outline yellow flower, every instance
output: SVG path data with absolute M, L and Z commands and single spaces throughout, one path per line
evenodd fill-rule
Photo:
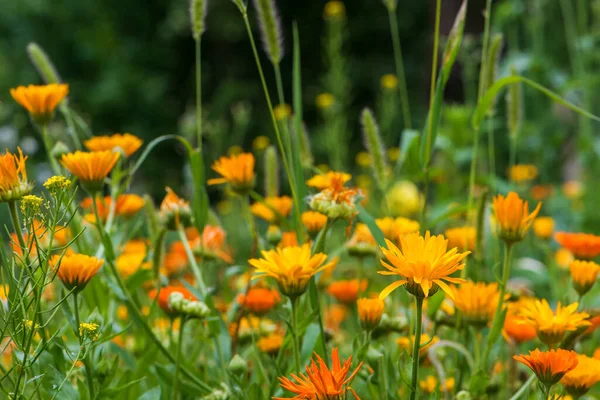
M 412 182 L 408 181 L 399 181 L 392 186 L 385 195 L 385 201 L 389 208 L 390 212 L 393 216 L 409 216 L 416 213 L 421 209 L 423 202 L 423 197 L 416 185 Z
M 31 218 L 39 214 L 43 200 L 41 197 L 34 195 L 26 195 L 22 197 L 20 204 L 20 208 L 23 215 L 25 219 Z
M 149 269 L 149 264 L 144 265 L 144 262 L 146 255 L 143 251 L 139 253 L 128 253 L 122 254 L 116 258 L 116 267 L 120 274 L 124 278 L 129 278 L 142 267 L 148 267 Z
M 309 244 L 304 244 L 302 247 L 296 246 L 281 248 L 275 250 L 263 251 L 261 259 L 250 259 L 249 262 L 256 270 L 256 274 L 251 278 L 273 277 L 277 282 L 281 293 L 293 299 L 304 293 L 311 277 L 319 272 L 331 267 L 336 263 L 332 262 L 326 263 L 327 258 L 327 254 L 319 253 L 311 257 L 311 250 Z
M 66 84 L 49 84 L 47 85 L 30 85 L 26 87 L 22 86 L 11 89 L 10 93 L 14 100 L 27 110 L 35 121 L 41 124 L 48 123 L 52 118 L 54 112 L 59 103 L 69 94 L 69 86 Z
M 448 247 L 458 247 L 456 248 L 472 251 L 474 251 L 475 247 L 476 235 L 476 230 L 474 227 L 466 226 L 464 227 L 450 228 L 445 231 L 445 235 L 448 240 Z
M 330 171 L 323 174 L 319 174 L 314 176 L 310 179 L 305 182 L 310 187 L 316 188 L 318 190 L 322 190 L 326 189 L 330 187 L 334 181 L 338 180 L 344 183 L 348 182 L 352 177 L 351 175 L 343 172 Z
M 209 185 L 228 183 L 235 192 L 239 194 L 245 194 L 254 187 L 255 177 L 254 167 L 255 163 L 255 157 L 250 153 L 244 153 L 228 157 L 221 157 L 212 164 L 212 169 L 222 176 L 220 178 L 210 179 L 208 182 Z
M 533 226 L 533 231 L 537 237 L 543 240 L 547 240 L 551 238 L 554 231 L 555 222 L 554 222 L 553 218 L 549 217 L 539 217 L 534 220 Z
M 431 346 L 439 341 L 439 339 L 436 335 L 432 337 L 424 332 L 421 336 L 419 354 L 422 356 L 428 351 Z M 400 348 L 406 350 L 412 357 L 412 351 L 414 343 L 415 336 L 413 335 L 410 337 L 401 337 L 396 340 L 396 342 Z
M 419 383 L 421 390 L 426 393 L 431 394 L 435 392 L 438 386 L 438 382 L 436 377 L 432 375 L 428 375 L 425 380 L 421 380 Z M 455 383 L 455 379 L 451 377 L 451 378 L 446 379 L 445 383 L 440 382 L 439 386 L 440 392 L 450 392 L 454 390 Z
M 286 104 L 280 104 L 276 106 L 275 107 L 273 111 L 274 111 L 275 117 L 277 121 L 281 121 L 287 119 L 291 116 L 292 112 L 292 109 L 290 105 Z
M 130 156 L 140 148 L 143 142 L 141 139 L 129 133 L 122 134 L 118 133 L 113 135 L 97 136 L 85 141 L 84 144 L 87 149 L 91 151 L 106 151 L 123 152 L 126 157 Z
M 410 233 L 414 233 L 419 231 L 420 227 L 419 222 L 407 218 L 401 217 L 395 218 L 388 217 L 376 219 L 376 224 L 380 229 L 383 233 L 384 237 L 394 242 L 398 241 L 400 237 Z
M 71 180 L 63 176 L 57 175 L 58 176 L 53 176 L 47 180 L 43 185 L 52 195 L 56 195 L 65 190 L 71 187 Z
M 334 96 L 330 93 L 321 93 L 316 97 L 315 101 L 316 105 L 319 109 L 326 110 L 333 106 L 335 102 L 335 100 Z
M 272 333 L 272 334 L 260 338 L 257 342 L 257 346 L 262 352 L 270 354 L 277 354 L 283 344 L 284 336 L 280 333 Z
M 327 217 L 319 212 L 309 211 L 305 211 L 307 212 L 302 213 L 301 219 L 303 224 L 310 235 L 314 237 L 321 231 L 327 222 Z
M 528 202 L 521 199 L 518 194 L 514 192 L 510 192 L 506 197 L 499 195 L 495 197 L 493 203 L 499 237 L 508 243 L 512 243 L 520 241 L 524 238 L 538 213 L 541 207 L 541 203 L 539 203 L 533 212 L 529 214 L 529 209 Z
M 578 362 L 576 367 L 570 371 L 566 373 L 560 382 L 565 388 L 567 392 L 576 398 L 579 398 L 584 395 L 595 385 L 600 381 L 600 360 L 582 355 L 577 355 Z
M 333 0 L 326 3 L 324 10 L 324 15 L 325 19 L 335 19 L 344 17 L 346 11 L 343 1 Z
M 377 271 L 383 275 L 398 275 L 404 278 L 389 285 L 381 292 L 379 298 L 384 299 L 395 289 L 403 285 L 407 285 L 406 290 L 417 297 L 428 297 L 434 294 L 440 287 L 450 298 L 454 298 L 453 290 L 443 281 L 459 284 L 465 280 L 449 276 L 464 268 L 463 260 L 470 252 L 459 253 L 457 247 L 447 251 L 448 242 L 442 235 L 436 236 L 431 236 L 429 230 L 424 237 L 417 233 L 407 235 L 399 237 L 401 250 L 390 241 L 386 240 L 387 248 L 380 247 L 390 264 L 381 259 L 381 264 L 389 271 Z
M 573 370 L 578 364 L 577 354 L 573 351 L 568 351 L 563 349 L 553 350 L 542 352 L 537 349 L 526 355 L 522 354 L 517 356 L 513 356 L 514 359 L 522 363 L 531 369 L 535 373 L 538 378 L 546 387 L 550 387 L 560 381 L 565 374 Z
M 594 284 L 600 272 L 600 266 L 594 262 L 588 261 L 590 262 L 576 260 L 569 263 L 569 268 L 573 286 L 580 296 L 582 296 L 590 290 Z
M 269 138 L 265 136 L 258 136 L 253 140 L 252 145 L 253 149 L 259 151 L 266 149 L 269 146 L 270 142 Z
M 122 194 L 117 198 L 116 203 L 116 211 L 117 215 L 125 217 L 131 217 L 138 213 L 145 205 L 145 200 L 141 196 L 134 194 Z
M 79 330 L 80 336 L 82 336 L 92 334 L 98 330 L 99 325 L 95 323 L 91 323 L 81 322 L 79 326 Z
M 23 196 L 31 192 L 33 188 L 33 184 L 27 181 L 26 162 L 28 157 L 24 156 L 20 148 L 18 148 L 19 155 L 10 153 L 7 149 L 3 155 L 0 155 L 0 202 L 6 202 L 20 199 Z
M 102 266 L 105 261 L 93 257 L 81 254 L 67 254 L 62 257 L 58 255 L 53 256 L 49 264 L 58 269 L 57 276 L 62 282 L 68 290 L 74 289 L 78 292 L 84 289 L 86 285 L 96 274 Z
M 573 255 L 569 250 L 562 248 L 561 248 L 556 251 L 555 256 L 555 261 L 558 266 L 563 269 L 567 269 L 572 261 L 575 259 Z
M 401 153 L 401 152 L 400 148 L 396 147 L 392 147 L 387 150 L 387 157 L 389 161 L 393 163 L 397 162 L 400 157 Z
M 101 190 L 105 179 L 111 171 L 119 158 L 119 154 L 111 151 L 87 152 L 76 151 L 76 152 L 63 155 L 60 161 L 63 166 L 79 179 L 87 190 L 94 192 Z
M 292 209 L 293 203 L 292 199 L 288 196 L 283 196 L 279 197 L 266 197 L 263 202 L 256 202 L 250 207 L 251 213 L 271 224 L 275 224 L 277 222 L 288 217 Z
M 541 341 L 551 347 L 555 345 L 561 341 L 566 332 L 574 331 L 582 327 L 588 327 L 590 323 L 587 319 L 590 315 L 582 311 L 577 313 L 578 303 L 576 302 L 564 307 L 559 302 L 555 313 L 546 300 L 542 299 L 534 302 L 528 303 L 518 312 L 518 316 L 522 319 L 518 323 L 534 327 Z
M 487 325 L 494 317 L 497 306 L 500 299 L 500 294 L 497 283 L 492 283 L 488 284 L 480 282 L 466 282 L 455 289 L 454 298 L 454 304 L 456 309 L 460 311 L 467 321 L 477 325 Z
M 364 151 L 358 152 L 355 158 L 355 163 L 359 166 L 365 168 L 370 167 L 372 164 L 372 160 L 371 156 L 368 152 Z
M 384 89 L 390 90 L 395 89 L 398 85 L 398 78 L 393 74 L 386 74 L 381 77 L 381 87 Z
M 362 325 L 365 330 L 370 331 L 374 329 L 378 326 L 382 316 L 384 309 L 384 304 L 383 300 L 379 299 L 372 299 L 362 298 L 357 300 L 357 305 L 359 317 Z
M 534 180 L 538 175 L 538 170 L 536 166 L 532 165 L 524 164 L 519 165 L 515 165 L 510 169 L 509 174 L 510 179 L 512 182 L 521 183 L 528 182 Z

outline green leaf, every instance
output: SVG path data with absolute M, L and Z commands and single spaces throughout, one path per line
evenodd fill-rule
M 417 154 L 417 151 L 420 138 L 420 133 L 415 130 L 404 130 L 402 133 L 401 140 L 399 144 L 400 150 L 400 154 L 395 167 L 395 172 L 397 176 L 401 171 L 402 171 L 406 164 L 411 158 L 411 154 Z
M 477 397 L 483 395 L 489 382 L 489 377 L 483 370 L 479 370 L 474 374 L 473 374 L 469 382 L 469 391 Z
M 443 57 L 441 70 L 437 80 L 433 104 L 433 108 L 429 110 L 426 124 L 421 137 L 420 158 L 422 167 L 425 169 L 429 166 L 437 134 L 446 85 L 455 62 L 459 51 L 463 36 L 467 10 L 468 0 L 464 0 L 455 19 L 453 27 L 448 38 Z
M 101 397 L 111 397 L 122 392 L 124 390 L 146 379 L 144 377 L 127 383 L 126 384 L 110 388 L 106 388 L 101 390 L 98 396 Z
M 502 89 L 509 85 L 519 83 L 521 82 L 543 93 L 552 100 L 581 115 L 596 121 L 600 121 L 600 117 L 596 116 L 585 110 L 565 100 L 557 94 L 543 86 L 533 81 L 518 75 L 513 75 L 499 79 L 499 80 L 494 83 L 480 100 L 474 112 L 472 120 L 472 125 L 475 130 L 479 131 L 482 122 L 485 118 L 496 97 Z
M 205 180 L 204 162 L 202 154 L 198 149 L 194 149 L 189 155 L 191 169 L 193 181 L 193 192 L 192 207 L 194 224 L 198 232 L 202 233 L 208 217 L 209 202 L 208 195 L 206 191 Z
M 318 339 L 320 335 L 320 329 L 318 323 L 311 323 L 307 328 L 304 335 L 301 349 L 300 354 L 300 360 L 302 365 L 308 364 L 311 357 L 313 353 Z
M 160 386 L 157 386 L 145 392 L 137 398 L 139 399 L 137 400 L 151 400 L 160 399 L 161 397 L 161 390 Z
M 379 246 L 385 247 L 385 243 L 384 236 L 382 232 L 376 224 L 375 219 L 365 210 L 363 206 L 359 205 L 358 204 L 357 208 L 359 212 L 358 217 L 360 221 L 366 224 L 374 238 Z

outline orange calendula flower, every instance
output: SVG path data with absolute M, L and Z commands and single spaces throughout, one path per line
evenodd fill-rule
M 521 323 L 522 319 L 513 314 L 507 314 L 505 320 L 503 330 L 503 335 L 506 340 L 510 342 L 511 341 L 517 344 L 525 342 L 530 341 L 536 338 L 537 332 L 535 328 L 531 326 Z
M 364 257 L 377 254 L 378 250 L 378 247 L 374 238 L 370 230 L 366 224 L 358 223 L 352 236 L 346 245 L 347 248 L 350 255 L 361 258 Z
M 600 254 L 600 237 L 592 234 L 580 233 L 575 233 L 557 232 L 554 237 L 557 242 L 564 248 L 568 250 L 578 259 L 589 260 L 594 258 Z
M 493 203 L 495 216 L 497 224 L 497 229 L 499 237 L 508 243 L 512 243 L 520 241 L 524 238 L 541 208 L 541 203 L 539 203 L 533 212 L 529 213 L 529 209 L 528 202 L 521 199 L 518 194 L 514 192 L 510 192 L 506 197 L 499 195 L 495 197 Z
M 564 386 L 568 393 L 575 398 L 579 398 L 584 395 L 595 385 L 600 381 L 600 360 L 582 355 L 578 355 L 577 358 L 578 362 L 576 367 L 569 372 L 566 373 L 560 382 Z
M 196 256 L 211 260 L 221 259 L 227 263 L 232 263 L 233 260 L 229 250 L 227 249 L 225 244 L 226 238 L 226 232 L 221 227 L 212 225 L 206 225 L 201 236 L 196 228 L 189 228 L 186 230 L 186 234 L 189 240 L 190 246 Z
M 452 248 L 457 247 L 458 249 L 465 250 L 474 251 L 475 247 L 476 235 L 476 230 L 474 227 L 467 226 L 461 227 L 447 229 L 444 233 L 446 238 L 448 239 L 448 247 Z
M 530 193 L 532 198 L 537 201 L 541 201 L 544 200 L 554 194 L 554 187 L 550 185 L 536 185 L 531 188 Z
M 268 251 L 262 251 L 262 259 L 250 259 L 249 262 L 256 270 L 256 274 L 251 279 L 256 279 L 264 277 L 273 277 L 277 282 L 281 293 L 293 299 L 304 293 L 311 277 L 319 272 L 336 265 L 334 261 L 326 263 L 327 255 L 319 252 L 311 257 L 311 248 L 307 243 L 302 246 L 296 246 L 280 248 Z
M 533 230 L 535 235 L 539 238 L 543 240 L 547 240 L 551 238 L 554 231 L 555 222 L 553 218 L 549 217 L 539 217 L 534 220 L 533 226 Z
M 256 315 L 263 315 L 267 313 L 277 305 L 281 300 L 279 293 L 273 289 L 255 287 L 250 289 L 246 295 L 242 294 L 238 295 L 237 302 L 239 304 L 250 312 Z
M 167 193 L 162 202 L 160 208 L 160 215 L 163 222 L 169 230 L 177 230 L 181 223 L 185 227 L 191 224 L 191 209 L 189 203 L 182 199 L 170 188 L 166 187 Z
M 91 151 L 103 151 L 122 152 L 127 157 L 128 157 L 135 153 L 141 146 L 143 142 L 140 138 L 129 133 L 122 134 L 118 133 L 113 135 L 97 136 L 85 141 L 84 144 L 87 149 Z
M 289 216 L 292 209 L 293 203 L 292 199 L 288 196 L 283 196 L 279 197 L 266 197 L 263 202 L 256 202 L 250 207 L 251 213 L 271 224 L 274 224 Z
M 362 366 L 362 361 L 352 373 L 348 377 L 352 363 L 352 355 L 342 365 L 340 361 L 337 347 L 332 350 L 332 368 L 330 370 L 325 362 L 319 355 L 315 353 L 316 363 L 315 359 L 311 359 L 311 364 L 306 367 L 306 376 L 303 373 L 291 375 L 293 381 L 286 377 L 279 377 L 281 387 L 297 395 L 292 398 L 273 398 L 277 400 L 293 399 L 297 400 L 308 399 L 340 399 L 346 397 L 347 392 L 351 392 L 357 400 L 360 398 L 349 385 Z
M 252 153 L 243 153 L 229 157 L 221 157 L 213 163 L 212 168 L 222 177 L 208 180 L 209 185 L 228 183 L 235 192 L 239 194 L 245 194 L 254 187 L 255 179 L 254 164 L 255 166 L 255 159 Z
M 27 110 L 35 121 L 40 124 L 46 124 L 51 120 L 55 110 L 58 105 L 69 93 L 69 86 L 66 84 L 50 84 L 46 85 L 37 85 L 19 86 L 10 90 L 10 93 L 14 100 Z
M 589 319 L 589 314 L 584 312 L 576 312 L 579 304 L 576 302 L 565 307 L 559 302 L 555 313 L 546 300 L 542 299 L 525 305 L 517 315 L 523 319 L 519 323 L 535 328 L 541 341 L 551 347 L 555 345 L 561 341 L 566 332 L 574 331 L 582 327 L 586 327 L 590 325 Z
M 522 354 L 517 356 L 513 356 L 514 359 L 522 363 L 531 369 L 542 383 L 548 388 L 557 383 L 569 372 L 573 370 L 577 366 L 578 362 L 577 354 L 573 351 L 568 351 L 563 349 L 551 350 L 542 352 L 537 349 L 532 351 L 527 355 Z
M 133 216 L 139 212 L 143 208 L 145 204 L 145 200 L 141 196 L 134 194 L 122 194 L 117 198 L 116 205 L 116 214 L 127 218 Z
M 68 290 L 75 289 L 76 292 L 83 290 L 87 284 L 96 274 L 102 266 L 105 261 L 93 257 L 81 254 L 69 254 L 62 256 L 56 255 L 49 261 L 53 268 L 58 268 L 57 276 Z
M 485 326 L 493 319 L 500 299 L 500 292 L 496 283 L 492 283 L 488 284 L 480 282 L 466 282 L 455 289 L 454 300 L 455 308 L 460 311 L 467 321 L 476 325 Z
M 365 280 L 360 280 L 354 279 L 352 280 L 342 280 L 331 283 L 327 289 L 327 293 L 334 297 L 339 301 L 346 304 L 351 304 L 355 302 L 358 298 L 359 292 L 363 292 L 366 290 L 368 282 Z
M 341 181 L 343 184 L 349 181 L 352 177 L 349 173 L 330 171 L 324 174 L 319 174 L 314 176 L 305 182 L 310 187 L 316 188 L 318 190 L 323 190 L 328 188 L 332 186 L 332 182 L 337 181 Z
M 150 263 L 144 263 L 146 256 L 146 252 L 142 252 L 138 253 L 124 253 L 117 257 L 116 262 L 116 267 L 120 274 L 124 278 L 129 278 L 141 268 L 146 269 L 150 269 L 151 267 Z
M 573 286 L 580 296 L 582 296 L 590 290 L 594 284 L 600 272 L 600 266 L 594 262 L 588 261 L 583 261 L 575 260 L 570 263 L 569 268 Z
M 448 242 L 442 235 L 436 236 L 431 236 L 429 230 L 424 237 L 416 233 L 400 237 L 400 249 L 390 241 L 386 240 L 387 248 L 380 247 L 390 264 L 382 259 L 381 263 L 388 271 L 377 271 L 383 275 L 398 275 L 404 278 L 389 285 L 381 292 L 379 297 L 383 299 L 400 286 L 405 285 L 407 290 L 416 297 L 428 297 L 435 294 L 440 287 L 450 298 L 454 299 L 454 292 L 444 281 L 458 284 L 466 281 L 462 279 L 449 276 L 464 268 L 463 260 L 470 252 L 459 253 L 457 247 L 448 251 Z
M 538 169 L 535 165 L 527 164 L 520 164 L 518 165 L 514 165 L 509 171 L 509 177 L 512 182 L 520 183 L 524 183 L 529 182 L 535 179 L 538 175 Z
M 302 222 L 311 237 L 315 237 L 323 228 L 327 222 L 327 216 L 318 212 L 312 211 L 307 211 L 301 214 Z
M 4 202 L 17 200 L 30 193 L 33 188 L 33 184 L 27 181 L 26 162 L 28 157 L 24 156 L 20 148 L 18 148 L 18 155 L 10 153 L 7 149 L 4 154 L 0 155 L 0 202 Z
M 384 309 L 384 304 L 383 300 L 377 298 L 373 299 L 362 298 L 357 300 L 357 307 L 360 321 L 362 325 L 365 330 L 370 331 L 374 329 L 378 326 L 382 316 Z
M 283 344 L 284 339 L 284 335 L 280 333 L 276 332 L 269 335 L 261 337 L 256 343 L 257 346 L 262 352 L 273 355 L 277 354 Z
M 109 151 L 89 152 L 76 151 L 76 152 L 63 155 L 60 161 L 63 166 L 79 179 L 87 190 L 94 193 L 100 191 L 103 186 L 104 180 L 109 174 L 119 158 L 119 153 Z

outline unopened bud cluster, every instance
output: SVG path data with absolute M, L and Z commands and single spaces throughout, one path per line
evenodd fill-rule
M 194 300 L 187 300 L 184 295 L 180 292 L 172 292 L 169 297 L 169 306 L 171 310 L 177 314 L 180 314 L 192 318 L 196 318 L 200 319 L 204 318 L 210 314 L 210 310 L 206 304 L 200 301 Z

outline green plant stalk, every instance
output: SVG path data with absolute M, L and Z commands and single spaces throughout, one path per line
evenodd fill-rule
M 53 170 L 54 174 L 59 175 L 61 174 L 60 166 L 57 161 L 53 156 L 51 151 L 52 149 L 52 144 L 50 140 L 50 137 L 47 130 L 47 124 L 41 124 L 40 127 L 42 137 L 45 149 L 48 156 L 48 159 Z
M 504 260 L 503 265 L 502 280 L 500 283 L 500 289 L 499 300 L 496 308 L 492 325 L 489 331 L 491 333 L 497 330 L 500 324 L 504 324 L 502 309 L 504 302 L 503 300 L 505 296 L 507 283 L 510 275 L 510 261 L 512 253 L 513 243 L 506 242 L 505 245 Z M 494 345 L 492 335 L 489 335 L 487 339 L 483 354 L 481 365 L 483 369 L 487 368 L 488 362 L 492 347 Z
M 404 122 L 404 127 L 408 130 L 412 129 L 412 125 L 409 100 L 404 68 L 400 37 L 395 9 L 388 8 L 388 12 L 390 28 L 393 44 L 393 48 L 395 60 L 396 73 L 399 81 L 399 87 L 402 111 Z
M 285 99 L 282 80 L 282 76 L 280 67 L 279 63 L 274 63 L 273 66 L 274 71 L 276 80 L 276 84 L 278 96 L 278 100 L 280 105 L 285 105 Z M 287 117 L 282 121 L 283 129 L 282 133 L 284 137 L 283 139 L 286 152 L 286 154 L 292 155 L 292 148 L 291 141 L 288 124 L 289 119 Z M 295 180 L 295 176 L 293 167 L 293 163 L 290 163 L 291 175 Z M 289 183 L 292 185 L 293 181 Z
M 293 345 L 295 365 L 295 369 L 296 373 L 300 373 L 301 369 L 300 368 L 300 361 L 299 340 L 298 336 L 297 313 L 297 306 L 298 298 L 297 297 L 293 298 L 290 298 L 291 303 L 292 317 L 292 324 L 291 322 L 292 327 Z
M 426 148 L 431 150 L 432 143 L 431 143 L 433 135 L 433 112 L 435 97 L 436 78 L 438 66 L 439 41 L 440 31 L 441 9 L 441 0 L 436 0 L 436 13 L 435 28 L 433 52 L 433 61 L 431 73 L 430 88 L 430 97 L 429 114 L 428 127 L 426 135 Z M 429 173 L 429 162 L 426 163 L 428 164 L 424 166 L 424 203 L 422 207 L 420 222 L 422 228 L 426 225 L 426 206 L 430 180 Z
M 196 283 L 203 299 L 206 298 L 208 291 L 202 275 L 202 272 L 196 260 L 192 250 L 185 234 L 184 228 L 180 223 L 177 230 L 180 240 L 183 245 L 189 262 L 197 282 Z
M 123 300 L 134 318 L 139 324 L 142 330 L 157 348 L 170 362 L 175 363 L 175 357 L 165 348 L 145 321 L 143 316 L 125 286 L 116 268 L 114 254 L 107 254 L 105 260 L 116 282 L 124 297 Z M 95 218 L 96 216 L 96 226 L 98 230 L 105 248 L 112 247 L 111 239 L 107 235 L 102 225 L 102 221 L 99 217 L 98 212 L 96 196 L 92 195 L 93 202 L 92 202 Z M 195 384 L 207 392 L 211 392 L 211 388 L 202 381 L 197 378 L 196 375 L 184 367 L 181 367 L 182 373 Z
M 380 398 L 383 400 L 388 400 L 387 379 L 387 373 L 385 369 L 385 365 L 384 363 L 385 357 L 383 354 L 379 359 L 379 371 L 381 375 L 380 379 L 379 380 L 379 386 Z
M 88 388 L 90 399 L 95 399 L 94 385 L 93 384 L 92 364 L 89 360 L 88 352 L 86 349 L 83 361 L 86 372 L 86 379 L 88 384 Z M 80 347 L 80 352 L 83 347 L 83 339 L 81 335 L 79 330 L 80 324 L 80 319 L 78 299 L 78 295 L 77 291 L 73 292 L 74 310 L 75 322 L 76 324 L 75 329 L 75 333 L 78 339 Z
M 319 252 L 323 252 L 325 248 L 326 238 L 328 232 L 330 228 L 334 221 L 328 218 L 325 225 L 322 230 L 317 237 L 313 246 L 311 250 L 311 256 Z M 322 315 L 321 311 L 321 307 L 320 294 L 318 290 L 316 292 L 316 297 L 318 305 L 317 310 L 317 316 L 321 337 L 322 338 L 323 352 L 324 359 L 327 361 L 329 360 L 329 355 L 327 346 L 326 342 L 326 338 Z M 310 280 L 315 280 L 314 276 Z M 316 284 L 316 280 L 314 283 Z
M 183 341 L 184 337 L 184 327 L 187 320 L 185 317 L 181 317 L 181 321 L 180 328 L 178 336 L 178 341 L 177 345 L 176 356 L 175 371 L 173 380 L 172 399 L 177 400 L 179 392 L 179 376 L 181 364 L 182 346 Z
M 490 185 L 492 192 L 495 193 L 496 191 L 496 185 L 495 181 L 496 175 L 495 147 L 494 134 L 494 120 L 493 116 L 489 120 L 489 124 L 487 132 L 488 134 L 488 161 L 489 165 Z
M 256 65 L 258 70 L 265 97 L 271 116 L 272 123 L 274 128 L 278 144 L 287 178 L 290 183 L 290 188 L 292 195 L 294 206 L 294 211 L 297 221 L 301 221 L 300 210 L 300 204 L 289 164 L 288 159 L 275 116 L 272 103 L 265 79 L 263 70 L 253 36 L 247 13 L 248 12 L 240 10 L 241 11 L 254 56 Z M 301 223 L 296 222 L 296 230 L 301 232 Z
M 423 306 L 424 298 L 420 297 L 416 297 L 416 310 L 415 333 L 412 356 L 412 366 L 411 389 L 410 400 L 416 400 L 417 396 L 419 382 L 418 377 L 419 373 L 420 343 L 421 339 L 422 323 Z
M 195 42 L 195 68 L 196 90 L 196 109 L 197 147 L 200 152 L 202 152 L 202 112 L 201 89 L 201 35 Z

